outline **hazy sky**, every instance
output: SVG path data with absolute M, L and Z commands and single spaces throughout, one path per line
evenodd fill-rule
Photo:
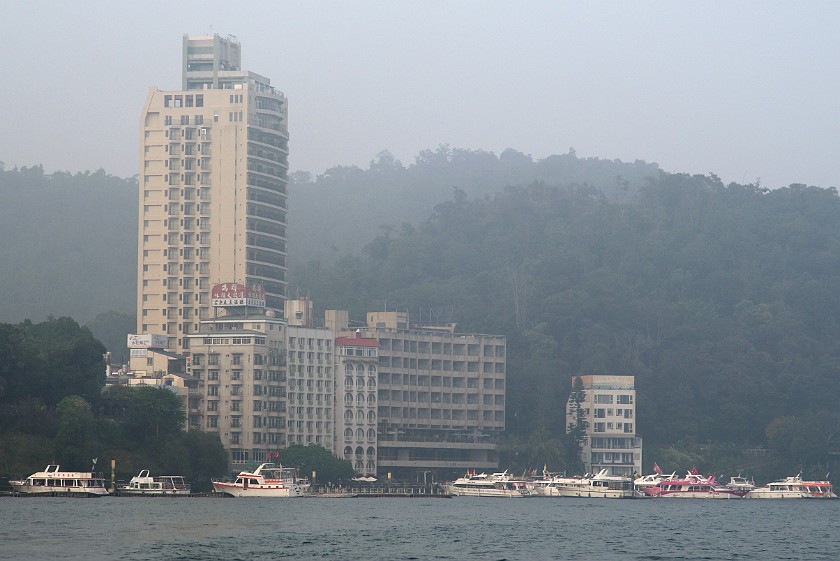
M 366 165 L 385 149 L 408 165 L 420 151 L 443 144 L 498 153 L 510 147 L 539 159 L 575 148 L 579 156 L 655 162 L 669 172 L 716 173 L 725 181 L 751 182 L 758 178 L 768 188 L 798 183 L 840 187 L 840 33 L 840 2 L 706 1 L 702 2 L 430 1 L 189 1 L 177 0 L 44 2 L 1 0 L 0 29 L 6 46 L 0 64 L 0 159 L 9 167 L 42 163 L 47 171 L 99 169 L 124 177 L 138 173 L 139 114 L 149 86 L 179 90 L 183 34 L 234 34 L 243 46 L 243 67 L 266 76 L 290 98 L 290 169 L 319 173 L 335 165 Z

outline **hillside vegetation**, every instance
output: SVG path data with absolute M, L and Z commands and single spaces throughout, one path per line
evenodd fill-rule
M 840 280 L 840 202 L 836 190 L 797 185 L 771 191 L 755 185 L 722 184 L 717 177 L 664 173 L 654 164 L 576 158 L 573 152 L 536 161 L 510 149 L 499 155 L 444 147 L 422 153 L 407 167 L 383 152 L 367 169 L 337 167 L 314 179 L 303 173 L 293 174 L 290 190 L 290 296 L 310 295 L 318 308 L 350 309 L 353 317 L 382 308 L 409 310 L 414 320 L 457 322 L 460 330 L 505 334 L 509 340 L 507 430 L 519 442 L 533 442 L 532 449 L 562 439 L 564 405 L 573 375 L 587 373 L 635 375 L 638 389 L 638 428 L 646 443 L 646 468 L 658 453 L 677 463 L 691 461 L 723 462 L 732 449 L 771 449 L 770 470 L 789 471 L 800 465 L 818 471 L 839 457 L 837 400 L 840 387 L 839 299 L 834 296 Z M 135 304 L 137 182 L 97 173 L 45 175 L 40 167 L 0 171 L 0 227 L 6 243 L 0 246 L 0 321 L 10 322 L 64 315 L 76 317 L 120 352 Z
M 329 266 L 314 261 L 296 270 L 295 285 L 323 308 L 350 306 L 355 318 L 369 309 L 406 309 L 417 318 L 458 322 L 460 330 L 499 333 L 509 337 L 507 429 L 523 438 L 537 433 L 553 439 L 564 432 L 564 404 L 573 374 L 586 373 L 635 375 L 638 392 L 638 428 L 651 450 L 677 443 L 686 450 L 717 445 L 772 448 L 779 470 L 802 466 L 825 469 L 840 425 L 836 406 L 840 384 L 840 344 L 837 339 L 840 299 L 833 296 L 840 279 L 840 201 L 835 190 L 796 185 L 772 191 L 749 185 L 724 185 L 715 177 L 661 174 L 636 192 L 635 200 L 616 203 L 592 186 L 554 187 L 541 182 L 507 189 L 491 197 L 468 199 L 463 192 L 436 207 L 432 217 L 418 226 L 383 233 L 365 247 L 363 255 L 346 257 Z

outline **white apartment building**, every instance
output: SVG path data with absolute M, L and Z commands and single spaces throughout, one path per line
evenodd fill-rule
M 641 472 L 642 462 L 642 439 L 636 433 L 636 393 L 633 376 L 582 375 L 581 379 L 585 395 L 580 404 L 588 426 L 581 453 L 581 460 L 588 472 L 595 473 L 606 468 L 611 475 L 629 475 Z M 566 410 L 566 427 L 575 422 L 575 404 L 570 394 Z
M 287 337 L 288 365 L 287 407 L 288 417 L 287 424 L 288 444 L 318 445 L 333 451 L 335 446 L 335 423 L 334 414 L 335 370 L 334 331 L 312 325 L 312 302 L 305 298 L 286 301 L 285 312 L 288 324 Z
M 216 36 L 184 37 L 182 89 L 170 92 L 150 87 L 140 121 L 140 148 L 137 325 L 138 334 L 159 333 L 168 337 L 168 349 L 181 354 L 195 338 L 200 323 L 213 317 L 209 290 L 216 284 L 231 281 L 264 286 L 267 307 L 282 311 L 286 288 L 286 232 L 288 149 L 287 98 L 272 86 L 268 78 L 241 69 L 241 47 L 234 39 Z

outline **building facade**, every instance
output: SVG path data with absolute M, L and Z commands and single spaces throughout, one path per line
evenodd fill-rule
M 287 393 L 286 348 L 287 326 L 284 320 L 276 317 L 270 312 L 231 307 L 226 309 L 226 314 L 215 318 L 201 321 L 199 333 L 189 334 L 190 358 L 187 380 L 189 391 L 188 422 L 190 429 L 218 433 L 233 465 L 262 461 L 287 444 Z
M 342 349 L 336 356 L 345 364 L 338 367 L 338 378 L 344 377 L 344 400 L 342 417 L 348 421 L 352 418 L 357 424 L 344 426 L 344 438 L 360 437 L 365 441 L 344 442 L 337 454 L 344 457 L 350 453 L 357 471 L 369 472 L 368 462 L 374 453 L 376 474 L 406 480 L 426 480 L 428 475 L 437 480 L 461 474 L 467 469 L 494 469 L 498 467 L 496 441 L 505 428 L 506 343 L 504 336 L 456 333 L 454 325 L 411 325 L 408 313 L 401 312 L 369 312 L 364 327 L 350 328 L 346 313 L 337 317 L 328 312 L 327 321 L 337 332 Z M 377 342 L 366 347 L 357 343 L 360 338 Z M 364 412 L 366 425 L 356 425 L 361 421 L 360 412 Z M 365 470 L 358 470 L 359 461 L 363 462 Z
M 567 403 L 566 414 L 566 427 L 576 423 L 578 406 L 587 424 L 587 428 L 581 452 L 581 459 L 587 472 L 594 473 L 607 468 L 609 475 L 629 475 L 641 472 L 642 462 L 642 439 L 636 433 L 636 393 L 633 376 L 580 375 L 582 395 L 575 401 L 574 390 Z M 575 376 L 572 381 L 575 388 Z
M 233 281 L 264 286 L 267 307 L 282 311 L 286 288 L 286 229 L 288 150 L 287 101 L 283 94 L 271 86 L 269 78 L 240 69 L 241 46 L 234 39 L 217 36 L 184 37 L 182 91 L 150 89 L 141 116 L 139 192 L 138 275 L 137 313 L 138 333 L 158 333 L 167 336 L 169 349 L 179 353 L 187 349 L 201 322 L 212 318 L 210 290 L 216 283 Z

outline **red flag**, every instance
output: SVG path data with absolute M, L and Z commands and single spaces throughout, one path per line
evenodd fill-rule
M 653 465 L 653 470 L 656 474 L 660 474 L 661 475 L 663 473 L 661 469 L 655 461 Z
M 275 451 L 274 453 L 274 457 L 277 458 L 279 457 L 279 451 Z
M 269 451 L 266 455 L 266 459 L 269 460 L 271 459 L 271 454 Z
M 699 472 L 695 465 L 692 469 L 691 472 L 692 475 L 699 475 Z

